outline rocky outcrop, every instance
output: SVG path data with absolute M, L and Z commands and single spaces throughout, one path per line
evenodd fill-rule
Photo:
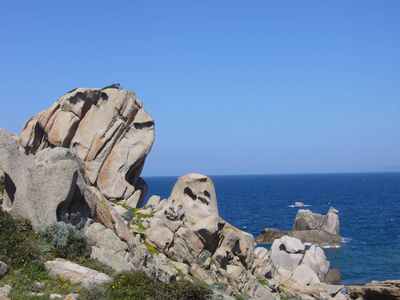
M 332 207 L 328 211 L 327 215 L 323 215 L 311 212 L 310 210 L 299 210 L 296 216 L 293 227 L 292 231 L 305 230 L 322 230 L 333 235 L 338 235 L 340 230 L 338 211 Z
M 293 230 L 281 231 L 274 228 L 265 228 L 255 240 L 258 243 L 271 243 L 276 239 L 286 236 L 294 237 L 301 240 L 303 243 L 307 243 L 330 246 L 342 244 L 342 238 L 339 234 L 340 227 L 339 222 L 338 211 L 332 207 L 331 207 L 326 215 L 324 215 L 313 213 L 309 210 L 299 210 L 296 216 L 293 228 Z
M 384 300 L 393 300 L 400 299 L 400 280 L 388 280 L 386 281 L 373 281 L 363 286 L 346 286 L 347 290 L 347 294 L 353 299 Z
M 83 171 L 86 182 L 98 188 L 105 197 L 110 200 L 121 200 L 134 202 L 138 208 L 143 201 L 147 188 L 145 182 L 139 179 L 146 157 L 150 150 L 154 141 L 154 119 L 142 108 L 142 102 L 137 99 L 133 91 L 111 88 L 103 90 L 99 89 L 78 88 L 60 98 L 48 109 L 29 119 L 22 129 L 20 143 L 22 150 L 27 154 L 35 154 L 42 149 L 58 147 L 69 148 L 71 152 L 78 161 Z

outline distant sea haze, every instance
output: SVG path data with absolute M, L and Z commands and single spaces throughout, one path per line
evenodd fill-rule
M 229 223 L 257 237 L 264 228 L 271 227 L 283 230 L 291 230 L 298 209 L 308 209 L 316 213 L 326 214 L 331 206 L 339 210 L 340 226 L 340 233 L 344 240 L 344 244 L 336 248 L 324 249 L 332 268 L 337 267 L 341 273 L 342 283 L 351 284 L 362 284 L 375 280 L 400 279 L 400 172 L 394 173 L 359 173 L 337 174 L 271 175 L 252 175 L 210 176 L 214 183 L 217 195 L 220 216 Z M 164 198 L 168 197 L 178 177 L 144 177 L 148 184 L 149 189 L 147 198 L 153 195 L 158 195 Z M 293 207 L 294 202 L 302 202 L 308 207 Z

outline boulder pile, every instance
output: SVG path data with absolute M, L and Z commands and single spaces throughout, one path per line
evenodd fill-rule
M 299 296 L 304 299 L 343 299 L 342 286 L 327 284 L 338 280 L 329 269 L 330 265 L 322 249 L 315 245 L 307 249 L 292 233 L 282 234 L 272 231 L 275 237 L 270 251 L 262 247 L 256 247 L 253 236 L 224 221 L 219 215 L 217 199 L 213 183 L 209 177 L 195 173 L 180 177 L 167 200 L 153 195 L 145 206 L 141 208 L 147 186 L 140 174 L 146 158 L 154 141 L 154 120 L 145 111 L 133 91 L 114 89 L 87 89 L 79 88 L 63 96 L 51 107 L 28 120 L 19 137 L 0 129 L 0 166 L 4 172 L 4 197 L 2 208 L 12 214 L 28 218 L 34 227 L 54 221 L 63 221 L 75 224 L 84 232 L 91 245 L 91 258 L 96 259 L 118 272 L 142 271 L 159 281 L 170 282 L 181 280 L 200 281 L 211 286 L 216 294 L 225 299 L 244 296 L 250 299 L 282 299 Z M 292 232 L 315 231 L 339 235 L 338 214 L 332 207 L 327 216 L 320 217 L 308 211 L 300 211 Z M 58 259 L 47 262 L 47 267 L 54 273 L 66 277 L 71 276 L 82 282 L 107 282 L 108 278 L 94 270 L 85 269 L 70 262 Z M 5 285 L 2 292 L 10 289 Z

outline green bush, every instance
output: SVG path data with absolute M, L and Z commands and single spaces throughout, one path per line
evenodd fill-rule
M 43 248 L 45 253 L 51 254 L 54 257 L 59 257 L 78 262 L 81 262 L 90 256 L 90 249 L 82 232 L 79 231 L 76 227 L 71 224 L 60 222 L 51 222 L 39 226 L 38 231 L 44 242 Z
M 120 89 L 120 83 L 116 83 L 118 84 L 112 84 L 102 88 L 102 90 L 104 90 L 110 88 L 116 89 Z
M 149 277 L 143 272 L 135 272 L 122 274 L 115 277 L 112 283 L 110 283 L 108 287 L 109 295 L 109 299 L 130 299 L 137 300 L 142 299 L 165 300 L 194 299 L 192 300 L 208 299 L 211 297 L 212 293 L 211 289 L 207 286 L 196 284 L 183 280 L 170 284 L 159 282 Z
M 0 209 L 0 260 L 14 268 L 19 268 L 31 262 L 36 261 L 41 254 L 42 250 L 38 236 L 34 231 L 29 221 L 23 218 L 14 218 L 9 214 Z
M 4 178 L 0 179 L 0 194 L 4 194 L 4 179 L 2 179 Z

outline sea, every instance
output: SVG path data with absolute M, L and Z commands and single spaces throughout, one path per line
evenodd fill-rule
M 400 280 L 400 173 L 394 173 L 365 173 L 319 174 L 265 175 L 250 175 L 208 176 L 213 180 L 216 191 L 219 211 L 220 216 L 226 221 L 240 229 L 250 233 L 256 238 L 264 228 L 272 227 L 281 230 L 291 230 L 298 209 L 308 209 L 315 213 L 326 214 L 331 206 L 339 211 L 340 229 L 340 234 L 343 238 L 344 244 L 324 249 L 332 268 L 339 268 L 343 284 L 363 284 L 376 280 Z M 162 199 L 168 198 L 178 177 L 144 177 L 148 185 L 147 199 L 152 195 L 159 195 Z M 294 207 L 295 202 L 303 202 L 306 207 Z M 268 248 L 271 245 L 256 245 Z

